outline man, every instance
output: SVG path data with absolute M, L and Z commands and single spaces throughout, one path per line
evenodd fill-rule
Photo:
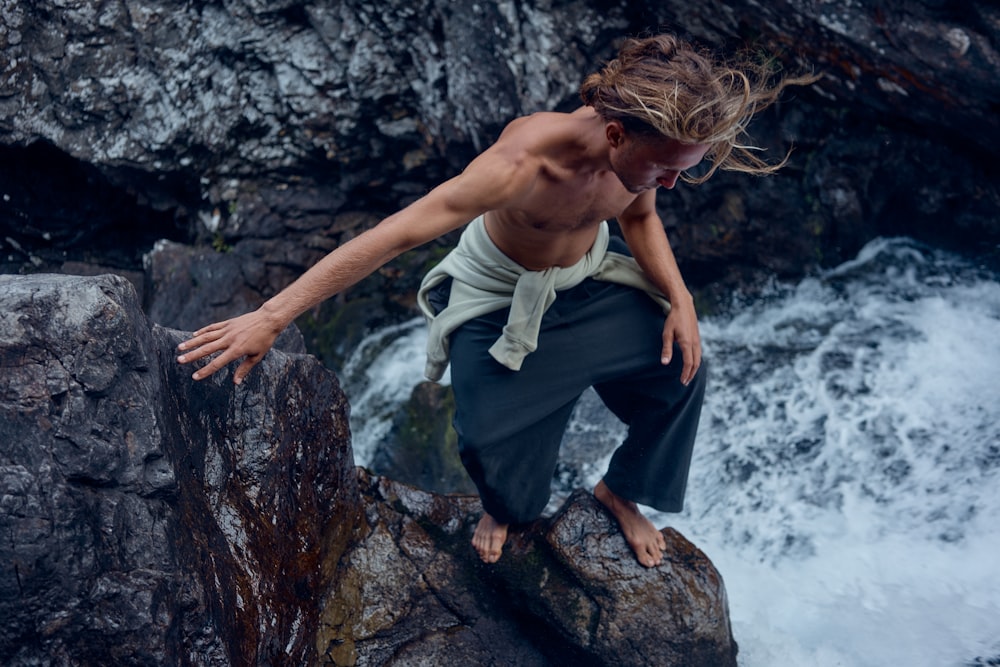
M 580 92 L 585 105 L 572 113 L 538 113 L 512 121 L 496 141 L 457 176 L 334 251 L 256 311 L 201 329 L 179 346 L 181 364 L 220 353 L 192 376 L 199 381 L 242 357 L 233 379 L 238 385 L 272 345 L 277 335 L 304 311 L 352 285 L 403 252 L 468 224 L 458 248 L 424 279 L 420 305 L 431 321 L 428 373 L 436 379 L 450 360 L 457 408 L 455 422 L 463 462 L 479 490 L 484 509 L 472 544 L 485 563 L 498 560 L 510 525 L 535 519 L 545 506 L 561 436 L 577 397 L 593 385 L 610 409 L 629 426 L 629 434 L 593 493 L 616 519 L 639 562 L 648 568 L 661 563 L 665 540 L 636 504 L 680 512 L 705 384 L 698 327 L 693 300 L 681 276 L 654 204 L 657 187 L 673 188 L 679 178 L 700 183 L 720 168 L 762 174 L 781 167 L 760 161 L 742 141 L 747 121 L 795 79 L 772 81 L 749 61 L 735 68 L 716 61 L 671 35 L 627 40 L 616 59 L 585 80 Z M 604 220 L 617 218 L 627 246 L 616 250 Z M 698 180 L 685 174 L 707 159 L 710 167 Z

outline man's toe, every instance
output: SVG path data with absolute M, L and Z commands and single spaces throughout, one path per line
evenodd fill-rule
M 662 552 L 658 544 L 651 544 L 647 550 L 645 556 L 645 560 L 644 564 L 648 567 L 658 566 L 662 561 Z

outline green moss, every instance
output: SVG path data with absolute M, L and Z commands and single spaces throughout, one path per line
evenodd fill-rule
M 450 387 L 427 382 L 417 386 L 394 425 L 393 433 L 382 455 L 376 457 L 372 464 L 377 473 L 438 493 L 475 493 L 475 488 L 462 465 L 458 452 L 457 434 L 452 426 L 455 409 L 454 393 Z
M 316 636 L 316 649 L 321 658 L 321 665 L 352 666 L 358 661 L 354 634 L 363 606 L 360 594 L 362 587 L 358 571 L 350 567 L 340 572 L 335 585 L 324 601 Z
M 369 317 L 373 309 L 379 305 L 373 298 L 358 298 L 342 304 L 330 302 L 324 303 L 316 310 L 305 313 L 296 320 L 296 324 L 303 335 L 308 351 L 315 356 L 328 367 L 334 369 L 341 369 L 347 356 L 361 341 L 368 332 Z
M 217 252 L 224 253 L 228 253 L 232 251 L 232 246 L 226 242 L 221 233 L 217 232 L 213 235 L 212 244 L 213 249 Z

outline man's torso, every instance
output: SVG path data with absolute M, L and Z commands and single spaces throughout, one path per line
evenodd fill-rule
M 517 120 L 506 130 L 502 140 L 525 144 L 533 157 L 537 174 L 529 190 L 516 205 L 488 212 L 486 216 L 487 231 L 495 244 L 507 255 L 528 269 L 538 270 L 553 266 L 570 266 L 580 259 L 593 245 L 598 225 L 603 221 L 617 216 L 636 199 L 636 195 L 627 191 L 615 174 L 607 169 L 595 168 L 595 161 L 588 156 L 588 147 L 581 142 L 579 128 L 587 126 L 580 114 L 593 111 L 585 108 L 573 114 L 538 114 Z

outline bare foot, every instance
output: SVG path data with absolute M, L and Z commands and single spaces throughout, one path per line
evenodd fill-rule
M 612 514 L 618 522 L 627 542 L 635 553 L 638 560 L 644 567 L 653 567 L 659 565 L 663 558 L 662 554 L 666 547 L 666 542 L 663 535 L 639 510 L 636 504 L 613 493 L 602 480 L 597 485 L 594 490 L 594 495 Z
M 508 525 L 498 523 L 489 513 L 484 513 L 475 530 L 472 543 L 484 563 L 494 563 L 498 561 L 501 555 L 502 549 L 507 537 Z

